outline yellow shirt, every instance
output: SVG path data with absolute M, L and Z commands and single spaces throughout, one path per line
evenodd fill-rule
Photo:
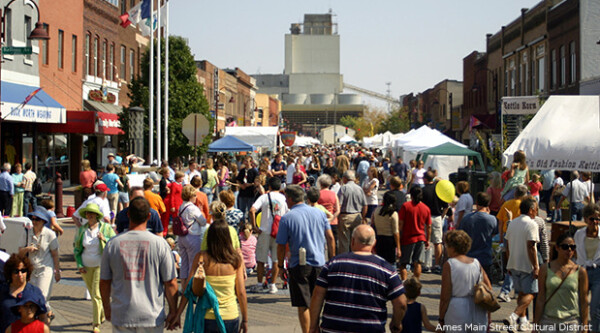
M 231 226 L 229 226 L 230 236 L 233 246 L 234 249 L 236 250 L 240 249 L 240 244 L 239 237 L 235 229 Z M 204 232 L 203 238 L 201 244 L 201 251 L 206 251 L 207 249 L 207 242 L 208 228 L 206 232 Z
M 521 215 L 520 210 L 521 199 L 512 199 L 507 201 L 501 206 L 496 218 L 503 224 L 503 228 L 502 233 L 506 233 L 508 222 L 509 220 L 505 208 L 512 212 L 513 219 Z
M 237 297 L 235 291 L 235 287 L 236 273 L 231 275 L 217 276 L 206 276 L 206 280 L 213 288 L 217 297 L 219 305 L 219 312 L 223 320 L 232 320 L 239 317 L 237 302 Z M 206 312 L 205 319 L 215 319 L 214 310 L 210 309 Z

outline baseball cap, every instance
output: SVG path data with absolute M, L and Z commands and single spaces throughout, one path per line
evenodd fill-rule
M 108 190 L 108 188 L 106 184 L 102 181 L 98 180 L 93 185 L 94 192 L 95 191 L 107 192 Z

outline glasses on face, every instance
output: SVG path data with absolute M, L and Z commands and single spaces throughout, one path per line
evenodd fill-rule
M 600 221 L 600 218 L 593 217 L 589 217 L 589 220 L 593 222 L 597 222 Z
M 563 250 L 567 251 L 568 250 L 575 251 L 576 249 L 576 245 L 574 244 L 560 244 L 559 247 Z
M 23 268 L 21 269 L 15 269 L 13 272 L 13 274 L 17 274 L 22 273 L 24 274 L 28 272 L 27 268 Z
M 32 221 L 41 221 L 43 220 L 37 217 L 33 216 L 29 219 Z

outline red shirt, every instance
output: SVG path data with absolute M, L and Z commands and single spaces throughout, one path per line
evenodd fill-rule
M 27 324 L 22 323 L 20 319 L 11 324 L 11 332 L 18 333 L 43 333 L 44 331 L 44 323 L 43 323 L 39 320 L 35 320 L 31 323 Z
M 401 245 L 407 245 L 427 240 L 424 228 L 426 224 L 430 226 L 431 224 L 431 216 L 430 209 L 422 202 L 415 204 L 411 201 L 404 203 L 400 209 L 398 219 L 404 221 L 402 229 L 400 230 L 401 234 Z
M 86 170 L 88 171 L 81 171 L 80 174 L 80 183 L 83 188 L 91 188 L 93 184 L 96 180 L 97 179 L 97 175 L 95 171 L 91 170 Z
M 171 208 L 175 208 L 176 214 L 178 214 L 178 210 L 183 202 L 181 194 L 182 194 L 182 184 L 175 182 L 171 182 L 166 186 L 170 189 L 170 193 L 167 196 L 164 201 L 166 208 L 169 213 L 171 212 Z
M 539 196 L 539 192 L 542 187 L 542 186 L 541 182 L 537 181 L 538 182 L 530 181 L 528 184 L 532 196 Z
M 335 206 L 337 198 L 336 194 L 332 191 L 330 190 L 324 189 L 320 191 L 320 195 L 319 199 L 317 203 L 321 205 L 329 211 L 332 215 L 334 214 Z M 337 218 L 336 218 L 332 220 L 331 225 L 337 225 L 338 223 Z

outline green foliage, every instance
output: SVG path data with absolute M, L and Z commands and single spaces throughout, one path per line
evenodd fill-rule
M 340 124 L 346 127 L 350 128 L 355 129 L 358 118 L 358 117 L 349 116 L 345 116 L 341 118 L 340 119 Z
M 389 131 L 392 133 L 407 133 L 410 129 L 410 122 L 408 116 L 408 109 L 406 107 L 393 110 L 380 124 L 378 128 L 379 132 L 384 132 Z
M 200 113 L 206 116 L 213 128 L 214 122 L 209 112 L 208 102 L 203 93 L 203 87 L 197 80 L 196 76 L 197 70 L 193 55 L 190 49 L 182 37 L 170 36 L 169 41 L 169 151 L 169 157 L 193 155 L 195 148 L 189 145 L 189 140 L 183 135 L 181 128 L 183 119 L 191 113 Z M 150 53 L 148 47 L 142 56 L 141 65 L 141 75 L 130 82 L 129 87 L 130 108 L 137 105 L 149 111 L 149 71 Z M 127 108 L 120 115 L 122 128 L 127 135 L 129 132 L 129 113 Z M 206 152 L 208 145 L 212 140 L 212 135 L 207 135 L 198 150 L 200 154 Z M 148 111 L 144 117 L 144 133 L 148 133 Z M 161 70 L 162 75 L 161 89 L 164 94 L 164 61 Z M 164 40 L 161 44 L 161 59 L 165 59 L 165 45 Z M 146 150 L 148 146 L 148 139 L 147 134 L 144 139 Z M 164 99 L 162 105 L 164 109 Z M 155 116 L 157 111 L 155 108 Z

